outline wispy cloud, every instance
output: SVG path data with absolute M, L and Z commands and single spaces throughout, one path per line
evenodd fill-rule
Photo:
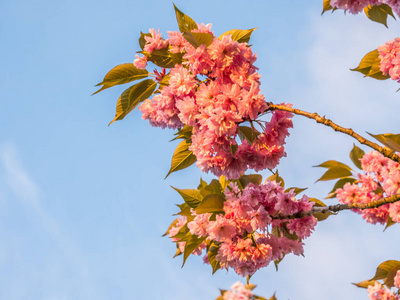
M 82 254 L 75 243 L 62 228 L 59 223 L 46 209 L 41 202 L 41 193 L 40 189 L 25 169 L 19 158 L 17 147 L 11 143 L 6 143 L 0 146 L 0 167 L 1 177 L 5 179 L 5 184 L 11 199 L 20 201 L 26 209 L 33 220 L 38 220 L 47 236 L 57 245 L 58 252 L 50 254 L 50 256 L 56 255 L 60 260 L 55 264 L 43 266 L 43 272 L 47 271 L 51 272 L 58 268 L 72 267 L 76 273 L 74 278 L 70 279 L 74 282 L 66 284 L 72 288 L 81 291 L 77 294 L 84 294 L 92 299 L 97 293 L 94 287 L 87 264 Z M 71 291 L 60 290 L 54 291 L 53 295 L 57 295 L 56 299 L 64 299 Z M 42 281 L 49 280 L 48 275 L 43 274 Z M 65 282 L 60 282 L 60 286 L 65 284 Z M 77 282 L 81 287 L 76 287 Z M 77 295 L 76 290 L 72 294 Z M 7 249 L 11 251 L 18 249 Z M 42 237 L 44 233 L 39 233 Z M 53 281 L 53 285 L 58 286 Z M 48 294 L 52 294 L 50 290 Z M 49 296 L 53 299 L 55 297 Z

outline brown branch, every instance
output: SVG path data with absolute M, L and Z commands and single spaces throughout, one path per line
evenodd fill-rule
M 368 209 L 372 209 L 377 208 L 383 205 L 388 204 L 394 203 L 400 201 L 400 193 L 392 196 L 383 198 L 378 200 L 367 203 L 361 203 L 339 204 L 335 205 L 320 207 L 314 207 L 309 211 L 300 213 L 295 215 L 296 218 L 299 218 L 312 215 L 315 213 L 319 213 L 338 212 L 343 210 L 356 209 L 362 209 L 360 210 Z
M 386 157 L 396 162 L 400 163 L 400 157 L 393 151 L 386 147 L 382 147 L 377 144 L 372 142 L 361 136 L 355 132 L 350 128 L 345 128 L 338 125 L 333 122 L 329 119 L 322 117 L 316 113 L 311 113 L 300 110 L 282 105 L 278 105 L 271 103 L 267 103 L 269 107 L 266 111 L 275 110 L 279 110 L 291 112 L 297 115 L 305 116 L 310 119 L 314 119 L 318 123 L 320 123 L 332 128 L 334 130 L 348 135 L 354 138 L 360 142 L 360 143 L 370 147 L 375 150 L 379 152 Z

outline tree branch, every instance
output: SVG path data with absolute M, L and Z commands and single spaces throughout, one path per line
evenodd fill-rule
M 295 215 L 296 218 L 299 218 L 313 215 L 315 213 L 319 213 L 338 212 L 343 210 L 356 209 L 362 209 L 360 210 L 377 208 L 383 205 L 388 204 L 394 203 L 400 201 L 400 193 L 392 196 L 383 198 L 378 200 L 367 203 L 361 203 L 339 204 L 335 205 L 320 207 L 314 207 L 309 211 L 300 213 Z
M 360 142 L 360 143 L 370 147 L 375 150 L 379 152 L 386 157 L 396 162 L 400 163 L 400 157 L 393 151 L 386 147 L 382 147 L 377 144 L 372 142 L 361 136 L 355 132 L 350 128 L 345 128 L 338 125 L 333 122 L 329 119 L 322 117 L 316 113 L 311 113 L 300 110 L 282 105 L 277 105 L 270 102 L 266 104 L 270 107 L 265 111 L 275 110 L 279 110 L 291 112 L 297 115 L 305 116 L 310 119 L 314 119 L 318 123 L 320 123 L 332 128 L 334 130 L 348 135 L 354 138 Z

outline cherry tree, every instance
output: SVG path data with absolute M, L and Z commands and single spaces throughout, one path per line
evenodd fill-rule
M 251 36 L 255 29 L 231 30 L 221 34 L 215 34 L 211 24 L 198 23 L 174 6 L 179 30 L 163 33 L 153 28 L 139 36 L 139 50 L 132 63 L 118 65 L 106 74 L 97 93 L 113 86 L 138 81 L 123 92 L 117 101 L 116 114 L 110 124 L 123 118 L 137 107 L 152 126 L 176 130 L 173 140 L 181 140 L 172 156 L 171 165 L 166 177 L 172 173 L 189 167 L 194 164 L 204 172 L 217 176 L 208 183 L 201 179 L 198 186 L 190 189 L 174 188 L 182 199 L 176 219 L 170 224 L 165 234 L 176 244 L 176 256 L 182 257 L 183 266 L 190 255 L 202 256 L 203 261 L 210 266 L 213 274 L 220 269 L 230 270 L 247 279 L 247 285 L 237 281 L 229 290 L 222 290 L 218 299 L 267 299 L 253 294 L 254 285 L 250 283 L 251 276 L 260 269 L 273 264 L 276 268 L 288 254 L 303 255 L 305 241 L 314 231 L 317 223 L 345 210 L 351 210 L 370 223 L 389 227 L 400 222 L 400 134 L 384 133 L 364 137 L 350 129 L 344 127 L 321 115 L 294 108 L 292 104 L 268 102 L 261 91 L 261 76 L 258 72 L 257 57 L 249 43 Z M 286 156 L 285 143 L 290 130 L 296 130 L 292 119 L 294 115 L 303 116 L 353 138 L 355 142 L 371 148 L 367 154 L 355 143 L 349 155 L 355 166 L 350 166 L 335 160 L 325 161 L 317 166 L 326 169 L 318 181 L 336 180 L 334 186 L 326 198 L 336 198 L 339 204 L 326 205 L 323 201 L 307 196 L 304 188 L 286 186 L 277 169 L 282 158 Z M 354 70 L 365 76 L 380 80 L 391 79 L 400 82 L 400 38 L 396 38 L 366 54 Z M 387 17 L 400 16 L 400 1 L 392 0 L 329 0 L 324 0 L 323 12 L 341 10 L 354 14 L 362 12 L 371 20 L 387 26 Z M 400 261 L 390 260 L 378 266 L 375 276 L 355 285 L 367 289 L 370 299 L 400 299 Z M 269 170 L 271 174 L 267 179 L 254 172 Z

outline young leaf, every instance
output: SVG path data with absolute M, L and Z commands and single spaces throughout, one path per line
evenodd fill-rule
M 367 133 L 376 139 L 384 145 L 394 151 L 399 152 L 400 152 L 400 134 L 390 134 L 392 133 L 381 134 L 373 135 L 375 134 Z
M 330 0 L 324 0 L 323 3 L 323 10 L 321 14 L 321 15 L 325 13 L 325 12 L 333 9 L 333 8 L 330 4 Z
M 392 269 L 391 270 L 388 274 L 386 280 L 385 279 L 384 284 L 390 288 L 394 287 L 394 278 L 397 274 L 397 270 L 398 272 L 400 269 L 400 264 Z
M 197 205 L 196 212 L 197 214 L 210 213 L 224 213 L 223 207 L 224 205 L 224 199 L 221 195 L 215 194 L 211 194 L 204 197 L 204 198 L 198 206 Z
M 371 77 L 380 80 L 384 80 L 390 78 L 390 76 L 388 75 L 383 75 L 383 74 L 380 70 L 380 62 L 379 53 L 377 49 L 374 50 L 366 54 L 362 59 L 358 67 L 350 70 L 353 71 L 357 71 L 365 75 L 365 77 Z
M 199 190 L 195 189 L 178 189 L 174 187 L 171 187 L 175 190 L 181 195 L 184 200 L 190 207 L 195 208 L 196 208 L 203 198 Z
M 388 218 L 385 228 L 383 231 L 384 231 L 391 226 L 395 224 L 397 224 L 397 222 L 394 222 L 390 216 L 389 214 Z
M 325 172 L 322 177 L 317 180 L 316 182 L 321 181 L 326 181 L 339 178 L 347 177 L 352 175 L 352 174 L 347 168 L 339 167 L 332 167 Z
M 249 142 L 250 146 L 260 133 L 255 131 L 250 127 L 246 126 L 239 126 L 238 131 L 239 136 L 242 141 L 246 139 Z
M 173 141 L 179 139 L 185 139 L 188 143 L 191 142 L 191 139 L 193 127 L 188 125 L 186 125 L 181 129 L 179 129 L 177 133 L 173 134 L 176 136 L 175 138 L 170 141 Z
M 218 180 L 219 180 L 220 186 L 221 184 L 221 189 L 224 190 L 225 190 L 226 186 L 229 184 L 229 180 L 226 179 L 225 175 L 221 175 Z
M 388 275 L 391 270 L 400 266 L 400 261 L 393 260 L 389 260 L 380 264 L 376 270 L 375 276 L 371 279 L 369 280 L 375 280 L 386 279 Z
M 124 91 L 118 99 L 116 109 L 116 113 L 114 119 L 108 124 L 110 125 L 117 120 L 121 120 L 137 106 L 141 102 L 145 100 L 151 96 L 157 85 L 153 80 L 149 79 L 141 81 L 137 84 L 132 86 Z
M 279 176 L 278 169 L 275 174 L 272 175 L 266 179 L 266 183 L 269 179 L 269 181 L 275 181 L 280 184 L 281 187 L 284 187 L 284 183 L 285 185 L 283 178 Z
M 328 212 L 323 213 L 319 212 L 314 213 L 313 215 L 316 219 L 317 217 L 318 222 L 326 220 L 329 216 L 333 215 L 334 213 L 328 211 Z
M 99 90 L 92 94 L 93 95 L 98 93 L 101 91 L 111 87 L 117 85 L 128 83 L 137 80 L 142 79 L 148 76 L 148 71 L 136 68 L 132 63 L 126 63 L 117 66 L 110 70 L 105 76 L 102 82 L 96 85 L 97 86 L 103 85 Z
M 149 37 L 153 36 L 149 33 L 144 33 L 142 31 L 139 39 L 139 45 L 142 50 L 143 50 L 146 44 L 145 36 Z
M 372 280 L 367 280 L 357 283 L 353 283 L 353 285 L 354 285 L 361 288 L 367 288 L 372 285 L 373 286 L 378 281 Z
M 360 169 L 362 169 L 360 159 L 364 156 L 365 152 L 354 144 L 353 143 L 353 148 L 350 153 L 350 158 L 356 166 L 357 167 Z
M 214 243 L 212 243 L 207 253 L 208 259 L 212 267 L 213 272 L 211 273 L 214 274 L 219 268 L 220 270 L 220 265 L 219 261 L 216 260 L 216 255 L 217 255 L 219 250 L 219 246 Z M 221 292 L 222 294 L 222 291 Z
M 258 174 L 251 174 L 249 175 L 242 175 L 239 179 L 240 183 L 244 189 L 249 183 L 253 183 L 257 185 L 260 185 L 262 181 L 262 176 Z
M 189 206 L 185 203 L 178 205 L 177 206 L 182 210 L 176 214 L 173 215 L 177 215 L 186 216 L 188 218 L 190 218 L 192 215 L 191 211 L 191 207 Z
M 186 15 L 177 8 L 174 3 L 175 14 L 176 12 L 176 17 L 178 25 L 180 32 L 189 32 L 193 30 L 194 29 L 198 29 L 198 27 L 196 23 L 193 19 Z
M 187 241 L 186 242 L 184 251 L 184 255 L 182 267 L 183 267 L 187 259 L 192 252 L 197 249 L 200 245 L 206 238 L 206 237 L 199 237 L 195 235 L 191 235 L 183 240 Z
M 209 46 L 213 41 L 213 35 L 209 33 L 188 32 L 185 32 L 181 35 L 194 47 L 197 48 L 202 45 Z
M 274 295 L 270 298 L 267 300 L 277 300 L 276 295 L 275 297 L 275 292 Z M 258 299 L 262 300 L 263 298 L 262 297 L 258 297 Z M 265 297 L 264 299 L 266 300 Z
M 193 154 L 193 152 L 188 150 L 188 149 L 190 145 L 186 140 L 183 140 L 176 148 L 172 157 L 171 163 L 171 167 L 168 173 L 165 178 L 166 178 L 172 173 L 176 171 L 184 169 L 190 166 L 196 162 L 196 158 Z
M 388 15 L 391 15 L 394 19 L 394 16 L 392 10 L 390 6 L 386 4 L 380 4 L 382 5 L 377 5 L 373 6 L 369 5 L 363 9 L 367 17 L 371 20 L 375 22 L 383 24 L 385 27 L 389 27 L 387 25 L 387 21 Z
M 310 200 L 310 202 L 315 202 L 315 205 L 313 206 L 318 207 L 324 207 L 327 205 L 320 200 L 315 198 L 309 198 Z
M 250 39 L 252 33 L 256 28 L 252 28 L 254 29 L 244 30 L 236 29 L 230 30 L 220 35 L 220 36 L 217 38 L 221 40 L 223 36 L 227 35 L 231 35 L 231 39 L 240 43 L 248 43 Z
M 180 64 L 182 62 L 182 58 L 183 54 L 181 53 L 172 53 L 168 51 L 168 48 L 161 48 L 163 49 L 155 50 L 151 53 L 144 51 L 138 52 L 144 54 L 149 60 L 158 66 L 164 68 L 171 68 L 175 66 L 176 64 Z
M 165 233 L 162 235 L 163 237 L 169 234 L 169 231 L 174 227 L 175 227 L 178 222 L 178 219 L 175 219 L 170 225 Z
M 350 167 L 345 164 L 342 163 L 334 160 L 330 160 L 318 165 L 313 167 L 319 167 L 328 168 L 339 167 L 344 168 L 349 170 L 353 170 Z
M 223 190 L 220 182 L 218 181 L 220 180 L 213 179 L 209 184 L 205 186 L 205 190 L 209 192 L 208 194 L 218 194 L 224 197 Z

